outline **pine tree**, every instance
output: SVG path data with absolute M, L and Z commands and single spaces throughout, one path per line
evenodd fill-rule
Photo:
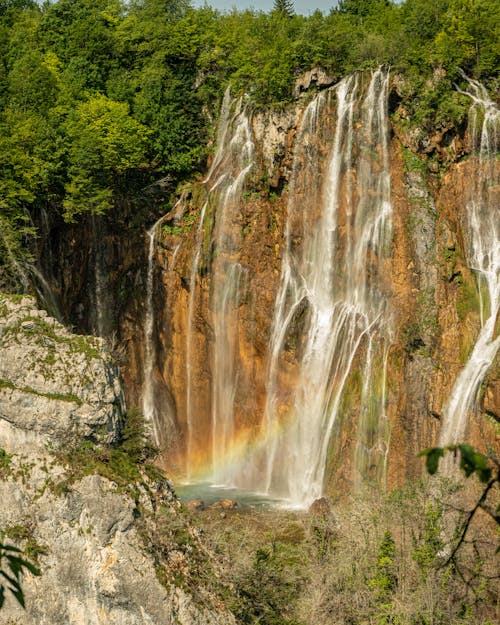
M 282 16 L 291 17 L 295 14 L 294 8 L 294 4 L 292 0 L 274 0 L 273 11 L 281 14 Z

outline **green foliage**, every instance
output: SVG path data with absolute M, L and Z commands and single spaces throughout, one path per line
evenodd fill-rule
M 454 456 L 459 455 L 460 459 L 460 467 L 466 477 L 475 474 L 482 483 L 486 483 L 492 478 L 492 470 L 491 461 L 488 457 L 474 449 L 470 444 L 451 445 L 445 448 L 435 447 L 424 450 L 419 455 L 426 458 L 426 468 L 430 475 L 434 475 L 437 471 L 440 459 L 444 456 L 446 452 L 452 452 Z
M 273 7 L 273 11 L 276 12 L 285 17 L 292 17 L 294 14 L 294 4 L 292 0 L 274 0 Z
M 394 540 L 390 531 L 386 529 L 379 547 L 376 565 L 376 573 L 370 581 L 369 585 L 375 592 L 378 601 L 387 601 L 395 590 L 397 585 L 396 561 L 396 545 Z
M 88 210 L 95 214 L 101 214 L 111 207 L 113 195 L 113 185 L 116 178 L 130 170 L 145 165 L 146 145 L 150 131 L 130 116 L 128 104 L 115 102 L 103 95 L 99 95 L 81 103 L 70 115 L 66 124 L 66 131 L 71 143 L 69 154 L 69 165 L 70 179 L 66 186 L 66 198 L 64 202 L 65 218 L 71 222 L 78 213 Z
M 272 542 L 269 546 L 257 548 L 252 566 L 237 580 L 238 594 L 238 600 L 231 606 L 242 623 L 269 625 L 300 625 L 299 621 L 293 616 L 293 608 L 297 598 L 297 570 L 300 564 L 297 551 L 288 544 L 279 541 Z
M 142 472 L 148 466 L 146 463 L 156 457 L 158 450 L 150 443 L 146 434 L 144 420 L 142 414 L 137 409 L 131 409 L 126 414 L 119 439 L 115 445 L 96 444 L 89 440 L 80 440 L 75 443 L 70 442 L 54 452 L 56 458 L 66 466 L 67 472 L 66 486 L 87 475 L 99 474 L 109 479 L 125 490 L 134 489 L 137 484 L 143 481 Z M 151 465 L 152 469 L 149 473 L 157 479 L 159 475 L 159 469 Z
M 99 214 L 124 204 L 116 200 L 125 196 L 129 206 L 144 206 L 143 188 L 160 178 L 168 193 L 205 166 L 208 142 L 223 90 L 229 83 L 234 94 L 248 93 L 253 106 L 281 106 L 292 99 L 297 75 L 319 65 L 328 70 L 334 81 L 349 72 L 372 69 L 384 64 L 400 75 L 399 89 L 406 113 L 401 121 L 422 136 L 439 128 L 463 127 L 470 101 L 455 91 L 452 83 L 460 79 L 459 68 L 493 86 L 498 82 L 500 5 L 494 0 L 407 0 L 401 4 L 387 0 L 344 0 L 325 16 L 319 10 L 307 17 L 294 14 L 291 0 L 277 0 L 269 13 L 250 10 L 220 13 L 207 6 L 195 10 L 187 0 L 140 0 L 125 3 L 120 0 L 60 0 L 43 3 L 10 0 L 0 3 L 0 287 L 17 293 L 30 287 L 27 270 L 35 235 L 31 217 L 43 206 L 57 222 L 61 215 L 70 222 L 87 212 Z M 125 216 L 139 226 L 144 220 L 141 211 L 132 211 Z M 154 207 L 147 206 L 148 220 Z
M 438 554 L 444 549 L 442 518 L 442 510 L 441 506 L 435 503 L 428 503 L 424 513 L 424 525 L 422 534 L 416 542 L 413 556 L 424 576 L 427 576 L 430 568 L 436 566 Z
M 21 550 L 13 546 L 0 543 L 0 608 L 4 605 L 6 591 L 11 592 L 21 606 L 25 607 L 24 593 L 21 584 L 21 578 L 24 573 L 29 572 L 35 576 L 40 576 L 40 570 L 26 558 L 21 557 Z
M 12 456 L 6 452 L 3 448 L 0 448 L 0 475 L 5 474 L 6 470 L 7 471 L 11 461 Z

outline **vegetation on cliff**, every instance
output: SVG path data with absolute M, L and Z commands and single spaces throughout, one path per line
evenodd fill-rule
M 5 0 L 0 3 L 0 284 L 15 289 L 28 284 L 22 265 L 29 260 L 29 243 L 35 233 L 32 221 L 44 210 L 54 219 L 74 220 L 81 212 L 101 213 L 115 206 L 125 194 L 132 214 L 145 213 L 139 222 L 149 221 L 151 208 L 141 200 L 144 188 L 158 180 L 172 192 L 179 181 L 201 170 L 206 157 L 212 117 L 227 83 L 236 91 L 249 93 L 256 106 L 282 103 L 292 98 L 295 77 L 319 64 L 336 79 L 349 72 L 388 65 L 405 77 L 401 92 L 406 103 L 406 122 L 423 126 L 459 123 L 465 118 L 466 104 L 451 86 L 460 69 L 488 83 L 494 92 L 498 84 L 500 7 L 494 0 L 408 0 L 401 5 L 387 0 L 344 0 L 326 16 L 318 11 L 308 17 L 293 14 L 288 3 L 279 3 L 269 14 L 250 10 L 221 13 L 208 7 L 194 9 L 187 0 L 145 0 L 127 3 L 116 0 L 61 0 L 40 6 L 30 0 Z

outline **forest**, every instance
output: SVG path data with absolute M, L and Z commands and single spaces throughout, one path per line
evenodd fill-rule
M 493 94 L 497 92 L 500 51 L 500 7 L 496 0 L 408 0 L 400 4 L 386 0 L 343 0 L 326 15 L 318 11 L 307 17 L 293 13 L 292 3 L 277 4 L 270 13 L 249 10 L 221 13 L 207 6 L 195 9 L 188 0 L 62 0 L 40 4 L 27 0 L 1 0 L 0 5 L 0 286 L 15 291 L 27 285 L 22 264 L 29 261 L 34 229 L 31 217 L 42 205 L 54 220 L 74 221 L 85 211 L 100 215 L 118 203 L 118 198 L 126 195 L 132 224 L 150 223 L 159 212 L 141 202 L 142 189 L 160 179 L 166 192 L 162 200 L 176 192 L 178 185 L 202 172 L 213 144 L 213 123 L 225 88 L 229 85 L 233 94 L 248 94 L 253 107 L 279 107 L 293 99 L 293 85 L 299 74 L 319 65 L 336 78 L 354 71 L 384 66 L 405 78 L 402 88 L 407 106 L 407 124 L 422 128 L 462 123 L 469 102 L 452 88 L 461 71 L 482 81 Z

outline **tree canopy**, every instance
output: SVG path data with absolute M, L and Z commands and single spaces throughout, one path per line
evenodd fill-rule
M 460 69 L 496 88 L 500 63 L 500 4 L 495 0 L 407 0 L 401 4 L 388 0 L 343 0 L 326 15 L 318 11 L 307 17 L 295 14 L 291 0 L 276 0 L 270 13 L 251 10 L 220 12 L 206 6 L 195 10 L 188 0 L 59 0 L 41 5 L 27 0 L 3 0 L 0 4 L 0 177 L 1 193 L 0 283 L 19 282 L 15 265 L 26 252 L 25 241 L 31 236 L 30 215 L 41 207 L 71 221 L 86 212 L 100 213 L 116 206 L 116 197 L 126 189 L 129 198 L 138 197 L 144 187 L 158 179 L 169 181 L 170 189 L 202 169 L 223 89 L 230 83 L 233 93 L 249 93 L 254 106 L 271 106 L 291 100 L 297 75 L 320 65 L 335 77 L 384 65 L 405 76 L 410 120 L 423 125 L 456 118 L 459 109 L 452 93 Z

